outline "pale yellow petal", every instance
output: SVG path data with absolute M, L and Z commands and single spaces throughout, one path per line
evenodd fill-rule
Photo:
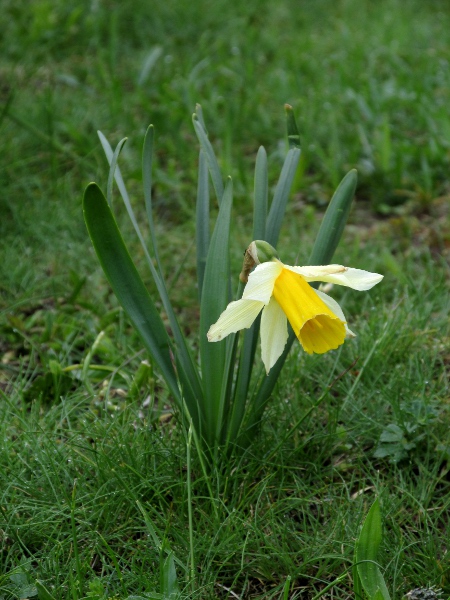
M 207 334 L 208 341 L 212 342 L 216 342 L 221 340 L 225 337 L 242 329 L 249 328 L 256 318 L 263 307 L 264 303 L 259 301 L 242 299 L 230 303 L 225 310 L 220 316 L 217 322 L 211 326 Z
M 271 298 L 275 281 L 283 269 L 282 263 L 278 261 L 272 261 L 259 264 L 250 275 L 242 296 L 243 299 L 256 300 L 267 304 Z
M 283 352 L 285 346 L 288 338 L 287 318 L 279 304 L 272 298 L 268 304 L 264 308 L 262 313 L 260 330 L 261 334 L 261 350 L 262 358 L 267 374 L 269 372 Z
M 364 270 L 356 269 L 339 265 L 313 266 L 305 266 L 301 267 L 285 265 L 285 268 L 301 275 L 309 282 L 318 281 L 346 286 L 359 291 L 369 290 L 383 279 L 382 275 L 376 273 L 372 273 Z

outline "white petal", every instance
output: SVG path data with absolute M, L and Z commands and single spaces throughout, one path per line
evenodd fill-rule
M 303 276 L 308 282 L 317 281 L 336 284 L 352 288 L 356 290 L 362 291 L 370 289 L 382 280 L 384 276 L 363 270 L 346 267 L 339 265 L 315 266 L 294 267 L 285 265 L 286 268 Z
M 283 352 L 288 337 L 287 318 L 280 306 L 273 297 L 265 308 L 262 313 L 260 330 L 261 334 L 261 350 L 262 358 L 267 374 Z
M 219 341 L 228 335 L 236 332 L 242 329 L 250 327 L 265 304 L 259 301 L 242 299 L 230 303 L 225 310 L 220 316 L 217 322 L 211 326 L 207 334 L 208 341 L 213 342 Z
M 271 261 L 259 264 L 250 275 L 242 296 L 243 299 L 257 300 L 267 304 L 269 301 L 272 294 L 275 281 L 283 269 L 283 264 L 279 261 Z
M 332 298 L 323 292 L 319 290 L 315 290 L 318 295 L 322 300 L 328 307 L 340 320 L 344 322 L 347 336 L 350 337 L 356 337 L 356 335 L 349 329 L 347 325 L 345 316 L 339 304 Z

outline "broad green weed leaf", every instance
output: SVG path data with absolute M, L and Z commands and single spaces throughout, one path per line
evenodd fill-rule
M 173 552 L 169 552 L 169 554 L 163 559 L 161 556 L 161 572 L 160 587 L 161 591 L 165 597 L 170 598 L 176 596 L 179 592 L 176 570 L 173 556 Z
M 44 585 L 38 580 L 36 580 L 35 585 L 37 591 L 37 595 L 39 600 L 55 600 L 54 596 L 50 593 Z
M 358 539 L 356 543 L 355 556 L 356 568 L 363 588 L 370 600 L 390 600 L 390 596 L 386 586 L 385 581 L 380 569 L 376 563 L 377 555 L 382 539 L 382 527 L 379 500 L 377 499 L 373 504 L 366 517 Z

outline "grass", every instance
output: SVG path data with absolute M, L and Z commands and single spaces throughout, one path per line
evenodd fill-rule
M 350 566 L 359 527 L 376 494 L 382 498 L 384 545 L 380 562 L 393 599 L 415 587 L 442 586 L 444 599 L 450 595 L 449 526 L 449 270 L 449 73 L 447 67 L 450 14 L 447 3 L 326 1 L 308 3 L 253 1 L 241 4 L 171 1 L 160 3 L 5 2 L 3 9 L 9 25 L 1 39 L 0 95 L 7 110 L 0 110 L 2 138 L 1 193 L 1 402 L 0 594 L 5 598 L 32 598 L 38 578 L 56 599 L 119 598 L 160 591 L 160 542 L 171 545 L 181 590 L 191 598 L 312 598 Z M 384 282 L 365 295 L 340 289 L 335 293 L 359 336 L 336 353 L 311 358 L 293 349 L 264 420 L 260 437 L 247 455 L 231 459 L 206 482 L 195 448 L 177 415 L 172 415 L 164 386 L 151 368 L 133 388 L 144 353 L 105 282 L 87 238 L 80 207 L 82 188 L 93 179 L 106 186 L 107 168 L 95 131 L 100 128 L 113 143 L 129 134 L 120 164 L 136 206 L 141 202 L 139 166 L 142 136 L 149 121 L 156 126 L 155 196 L 157 228 L 165 271 L 173 277 L 171 293 L 187 334 L 194 344 L 198 324 L 192 243 L 198 145 L 189 119 L 197 101 L 202 104 L 211 138 L 225 172 L 232 173 L 236 195 L 231 263 L 238 274 L 243 249 L 249 242 L 253 162 L 260 143 L 268 149 L 273 186 L 285 148 L 282 104 L 294 105 L 304 149 L 278 251 L 285 263 L 305 262 L 322 211 L 340 177 L 351 167 L 359 168 L 357 203 L 335 261 L 385 274 Z M 348 597 L 352 588 L 350 576 L 339 583 L 325 597 Z M 323 402 L 300 426 L 295 425 L 331 383 Z M 132 239 L 121 207 L 117 208 L 127 239 Z M 190 564 L 195 565 L 195 582 L 189 580 Z

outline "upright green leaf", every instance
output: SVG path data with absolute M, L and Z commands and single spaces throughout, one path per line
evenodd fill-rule
M 286 157 L 274 196 L 268 217 L 267 214 L 267 195 L 268 191 L 267 172 L 267 158 L 264 148 L 259 148 L 255 169 L 254 219 L 253 226 L 253 240 L 264 239 L 276 247 L 290 191 L 300 156 L 300 139 L 292 106 L 285 105 L 286 115 L 287 132 L 290 149 Z M 259 318 L 249 330 L 245 330 L 243 345 L 241 351 L 238 375 L 235 392 L 235 402 L 233 407 L 230 436 L 230 440 L 236 435 L 243 419 L 245 408 L 245 401 L 247 397 L 254 361 L 260 324 Z M 261 404 L 261 410 L 257 410 L 254 415 L 258 420 L 268 396 L 263 393 L 264 400 Z M 271 393 L 272 388 L 269 384 L 270 393 Z
M 155 258 L 159 273 L 162 279 L 162 270 L 158 251 L 154 224 L 152 204 L 152 170 L 153 154 L 154 132 L 153 125 L 150 125 L 147 129 L 144 140 L 142 156 L 142 168 L 143 186 L 145 203 L 147 218 L 149 225 L 150 238 L 153 254 Z
M 114 178 L 117 165 L 118 158 L 128 138 L 123 138 L 118 144 L 113 154 L 111 159 L 110 168 L 107 185 L 107 200 L 110 207 L 112 208 L 112 194 Z
M 205 131 L 197 115 L 194 112 L 193 119 L 193 125 L 201 147 L 205 154 L 206 160 L 218 202 L 220 205 L 224 191 L 223 181 L 218 162 L 211 144 Z
M 357 171 L 352 168 L 343 179 L 336 190 L 330 202 L 321 224 L 308 264 L 311 265 L 322 265 L 329 264 L 339 243 L 342 234 L 349 215 L 357 183 Z
M 176 377 L 170 355 L 170 342 L 162 320 L 137 271 L 120 234 L 111 211 L 103 194 L 95 183 L 90 183 L 86 189 L 83 200 L 84 217 L 88 231 L 101 265 L 119 301 L 141 337 L 147 349 L 158 366 L 172 393 L 179 405 L 181 401 Z
M 119 166 L 115 165 L 117 166 L 113 170 L 114 178 L 118 187 L 120 193 L 125 203 L 125 199 L 129 204 L 129 199 Z M 106 138 L 102 132 L 98 131 L 97 133 L 106 156 L 109 164 L 112 165 L 114 153 L 111 146 Z M 118 146 L 120 146 L 124 140 L 122 140 Z
M 207 136 L 208 134 L 208 133 L 204 118 L 203 111 L 201 105 L 197 103 L 195 106 L 195 113 L 206 134 Z
M 157 287 L 163 305 L 168 317 L 178 351 L 178 371 L 183 380 L 189 382 L 184 387 L 185 399 L 189 407 L 193 409 L 192 418 L 197 425 L 195 405 L 202 399 L 202 390 L 197 370 L 187 345 L 168 295 L 167 289 L 163 278 L 160 265 L 158 273 L 154 265 L 134 212 L 118 166 L 113 173 L 128 214 L 143 249 L 147 263 Z M 143 161 L 144 192 L 146 196 L 146 207 L 150 225 L 151 241 L 157 262 L 159 260 L 153 224 L 151 201 L 151 176 L 150 172 L 153 142 L 153 128 L 148 129 L 144 144 Z M 112 167 L 113 155 L 112 149 L 108 141 L 102 133 L 98 132 L 104 151 Z M 191 389 L 194 393 L 189 396 Z M 185 373 L 180 373 L 181 368 Z
M 200 318 L 200 351 L 204 397 L 203 411 L 205 416 L 207 431 L 202 433 L 203 437 L 208 440 L 211 447 L 215 447 L 216 427 L 220 424 L 221 402 L 221 395 L 224 378 L 229 374 L 223 372 L 226 359 L 227 340 L 211 343 L 207 339 L 207 333 L 211 325 L 216 322 L 222 312 L 228 304 L 230 284 L 229 277 L 229 240 L 232 200 L 232 183 L 230 178 L 227 182 L 220 209 L 211 240 L 206 265 L 203 285 Z
M 254 200 L 253 223 L 253 229 L 252 240 L 264 239 L 266 230 L 266 226 L 268 206 L 268 175 L 267 154 L 263 146 L 260 146 L 256 159 L 254 181 Z
M 287 131 L 289 146 L 289 150 L 286 156 L 275 192 L 268 217 L 265 235 L 264 239 L 273 246 L 276 247 L 289 195 L 295 175 L 301 153 L 300 146 L 300 140 L 294 114 L 291 106 L 287 104 L 285 106 Z
M 209 189 L 208 170 L 206 158 L 203 150 L 200 150 L 199 158 L 198 183 L 196 209 L 196 246 L 197 268 L 198 293 L 200 302 L 202 293 L 204 274 L 209 245 L 209 226 L 210 204 Z
M 266 233 L 264 239 L 273 246 L 276 247 L 282 223 L 284 216 L 289 195 L 300 157 L 300 150 L 294 146 L 287 153 L 282 169 L 279 180 L 277 184 L 267 220 Z
M 254 324 L 243 332 L 243 340 L 239 358 L 239 366 L 229 424 L 229 441 L 236 440 L 244 415 L 256 350 L 259 330 L 259 318 Z M 254 199 L 253 222 L 252 240 L 265 239 L 268 205 L 268 176 L 267 153 L 262 145 L 258 151 L 256 159 L 254 181 Z
M 331 200 L 323 219 L 308 262 L 309 265 L 322 265 L 330 263 L 342 235 L 350 210 L 356 186 L 357 174 L 355 170 L 351 170 L 344 178 L 338 187 Z M 265 407 L 272 393 L 290 349 L 296 338 L 295 334 L 290 327 L 289 337 L 282 354 L 267 376 L 263 379 L 254 399 L 251 415 L 249 419 L 247 437 L 253 435 L 260 420 Z
M 377 499 L 373 504 L 366 517 L 358 539 L 356 543 L 355 554 L 356 567 L 362 587 L 370 600 L 378 600 L 381 594 L 382 600 L 390 600 L 390 596 L 383 576 L 379 567 L 376 561 L 378 552 L 382 539 L 382 526 L 379 500 Z
M 290 148 L 301 148 L 300 141 L 300 137 L 297 126 L 294 112 L 292 108 L 288 103 L 285 106 L 287 125 L 287 133 L 289 145 Z

